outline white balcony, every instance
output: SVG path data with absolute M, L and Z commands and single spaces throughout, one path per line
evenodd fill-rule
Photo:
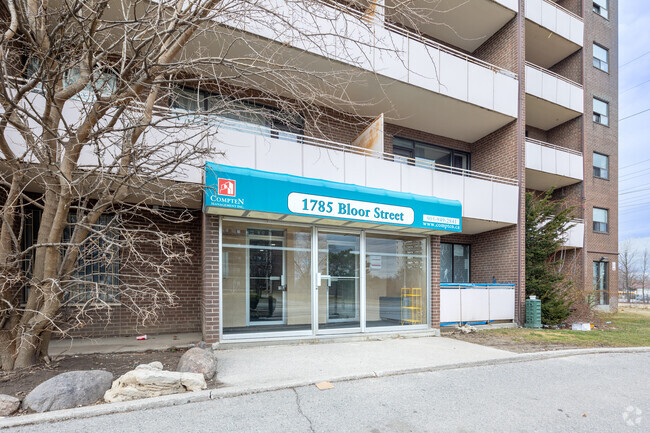
M 396 155 L 372 152 L 350 145 L 288 134 L 274 139 L 270 130 L 239 122 L 223 121 L 215 136 L 219 141 L 219 150 L 225 154 L 215 156 L 213 162 L 233 166 L 286 174 L 435 197 L 458 200 L 462 203 L 463 215 L 463 233 L 472 234 L 512 225 L 517 223 L 518 191 L 517 181 L 467 170 L 455 169 L 421 161 L 396 160 Z
M 518 80 L 516 74 L 502 69 L 394 26 L 373 20 L 360 12 L 340 6 L 333 7 L 318 3 L 312 5 L 288 0 L 261 0 L 259 4 L 261 18 L 222 23 L 224 27 L 219 39 L 222 45 L 209 47 L 217 53 L 227 46 L 232 56 L 239 59 L 268 54 L 270 61 L 327 76 L 326 81 L 349 73 L 352 78 L 335 86 L 345 88 L 346 95 L 354 102 L 347 105 L 340 102 L 336 106 L 371 118 L 382 112 L 391 122 L 403 126 L 469 142 L 473 142 L 511 122 L 518 114 Z M 331 104 L 331 89 L 315 76 L 312 83 L 316 93 L 322 91 L 316 100 L 324 105 Z M 273 83 L 261 78 L 260 85 L 268 89 Z
M 488 324 L 498 321 L 513 321 L 515 310 L 515 284 L 451 284 L 441 283 L 440 288 L 440 320 L 441 326 L 447 326 L 459 324 Z
M 392 21 L 403 24 L 409 27 L 416 27 L 422 33 L 441 41 L 469 52 L 473 52 L 512 19 L 518 11 L 518 0 L 467 0 L 460 2 L 456 0 L 440 0 L 433 3 L 429 0 L 414 0 L 408 3 L 408 8 L 404 8 L 403 3 L 398 0 L 386 0 L 386 17 Z M 421 12 L 426 10 L 426 14 Z
M 584 238 L 584 233 L 585 227 L 584 220 L 580 219 L 576 219 L 571 222 L 573 226 L 569 229 L 565 235 L 565 241 L 561 249 L 570 249 L 583 248 Z
M 583 19 L 558 5 L 550 0 L 526 0 L 525 6 L 526 22 L 526 60 L 530 61 L 545 68 L 549 68 L 580 49 L 583 45 L 584 31 Z
M 526 62 L 525 76 L 526 82 L 526 123 L 537 128 L 548 130 L 582 115 L 584 108 L 583 89 L 581 85 L 552 72 Z
M 526 150 L 525 157 L 526 165 L 526 188 L 541 191 L 545 191 L 553 187 L 559 188 L 581 182 L 584 178 L 583 169 L 583 156 L 581 152 L 575 151 L 562 147 L 536 140 L 526 138 Z

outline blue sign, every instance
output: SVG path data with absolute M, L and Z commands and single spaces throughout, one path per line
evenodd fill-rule
M 354 185 L 216 164 L 208 162 L 206 165 L 204 203 L 204 207 L 213 207 L 299 215 L 383 224 L 457 232 L 461 232 L 462 209 L 459 201 L 385 190 Z

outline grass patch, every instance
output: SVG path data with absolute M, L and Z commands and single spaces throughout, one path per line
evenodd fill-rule
M 614 314 L 601 314 L 602 325 L 587 332 L 562 329 L 546 329 L 536 330 L 524 328 L 512 328 L 485 330 L 459 337 L 464 340 L 503 348 L 520 346 L 523 351 L 563 347 L 638 347 L 643 346 L 650 347 L 650 310 L 625 310 Z

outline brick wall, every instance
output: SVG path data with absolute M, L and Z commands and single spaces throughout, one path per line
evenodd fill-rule
M 577 118 L 569 121 L 547 131 L 548 142 L 559 146 L 578 151 L 582 151 L 582 125 L 583 121 L 581 116 Z
M 430 298 L 431 302 L 431 328 L 440 328 L 440 240 L 441 240 L 439 236 L 430 236 L 431 254 L 431 294 Z
M 613 271 L 612 264 L 618 262 L 618 95 L 618 0 L 609 0 L 609 19 L 605 19 L 592 11 L 589 2 L 585 9 L 584 67 L 585 99 L 584 127 L 585 201 L 585 222 L 586 226 L 585 247 L 585 291 L 593 291 L 592 278 L 592 262 L 605 256 L 609 261 L 609 275 L 610 307 L 616 308 L 618 283 L 617 272 Z M 609 209 L 609 232 L 605 234 L 593 233 L 592 207 Z M 608 155 L 610 174 L 609 180 L 593 178 L 593 151 Z M 609 101 L 609 126 L 593 123 L 593 96 Z M 609 49 L 609 73 L 603 72 L 593 66 L 593 41 Z
M 517 63 L 518 55 L 518 47 L 516 43 L 517 38 L 518 22 L 517 17 L 514 18 L 506 24 L 498 31 L 477 49 L 472 54 L 472 56 L 507 70 L 517 73 L 518 69 Z
M 560 6 L 581 17 L 582 17 L 582 4 L 583 0 L 557 0 L 556 3 Z M 586 10 L 590 10 L 590 6 Z
M 212 343 L 219 341 L 219 323 L 220 319 L 219 308 L 219 218 L 215 216 L 204 214 L 203 219 L 203 244 L 202 255 L 203 261 L 201 301 L 200 302 L 201 315 L 203 322 L 203 338 L 205 342 Z
M 91 315 L 92 322 L 73 332 L 72 336 L 126 336 L 146 333 L 153 334 L 195 332 L 200 332 L 201 328 L 200 300 L 201 270 L 201 213 L 197 211 L 192 211 L 193 220 L 187 222 L 175 224 L 149 214 L 135 219 L 130 223 L 132 228 L 136 229 L 148 225 L 145 217 L 151 219 L 160 229 L 169 234 L 177 234 L 186 233 L 190 236 L 189 246 L 191 258 L 188 262 L 174 262 L 171 273 L 167 278 L 167 288 L 176 295 L 175 306 L 163 309 L 156 318 L 152 318 L 144 323 L 139 323 L 136 316 L 124 305 L 113 306 L 109 316 L 104 312 Z M 158 247 L 148 244 L 142 247 L 142 251 L 153 256 L 154 260 L 162 261 L 162 253 Z M 139 277 L 133 275 L 120 275 L 125 283 L 135 283 Z M 64 315 L 68 315 L 71 311 L 63 311 Z
M 517 154 L 518 126 L 517 121 L 514 121 L 509 124 L 475 142 L 471 146 L 472 169 L 481 172 L 515 179 L 518 177 L 517 168 L 517 164 L 518 152 Z
M 582 48 L 571 55 L 550 67 L 549 70 L 577 83 L 582 83 L 583 71 Z

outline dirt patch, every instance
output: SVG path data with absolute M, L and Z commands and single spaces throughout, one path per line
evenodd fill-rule
M 78 370 L 105 370 L 113 373 L 115 379 L 139 365 L 158 361 L 163 364 L 163 369 L 175 371 L 179 360 L 186 349 L 172 349 L 165 351 L 150 351 L 138 353 L 91 354 L 85 355 L 61 356 L 47 364 L 40 364 L 29 368 L 8 372 L 0 371 L 0 393 L 14 396 L 22 400 L 29 392 L 41 383 L 61 373 Z M 209 389 L 217 388 L 223 385 L 215 378 L 206 382 Z
M 524 353 L 572 349 L 579 348 L 579 346 L 568 344 L 552 344 L 544 342 L 527 342 L 522 339 L 514 337 L 493 334 L 480 331 L 474 332 L 467 334 L 456 331 L 442 332 L 442 336 L 452 338 L 471 343 L 492 347 L 497 349 L 509 351 L 517 353 Z

